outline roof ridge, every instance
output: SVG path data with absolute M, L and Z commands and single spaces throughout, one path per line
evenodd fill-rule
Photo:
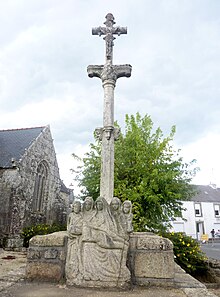
M 37 126 L 39 127 L 34 127 L 24 128 L 20 128 L 8 129 L 4 129 L 0 130 L 0 132 L 9 131 L 15 131 L 24 130 L 37 129 L 41 128 L 45 128 L 48 126 Z

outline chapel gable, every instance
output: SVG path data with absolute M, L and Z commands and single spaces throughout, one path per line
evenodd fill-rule
M 31 128 L 6 130 L 0 130 L 0 202 L 2 206 L 0 210 L 0 244 L 6 241 L 13 242 L 13 238 L 20 238 L 21 230 L 25 227 L 41 223 L 47 223 L 49 224 L 56 223 L 59 216 L 56 212 L 62 210 L 62 217 L 58 223 L 66 224 L 66 215 L 68 207 L 66 201 L 60 198 L 63 194 L 61 188 L 62 183 L 60 178 L 58 165 L 52 137 L 49 126 Z M 64 197 L 68 200 L 68 194 Z

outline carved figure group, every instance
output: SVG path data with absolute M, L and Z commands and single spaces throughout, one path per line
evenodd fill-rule
M 94 203 L 92 197 L 87 197 L 82 205 L 79 201 L 74 202 L 72 208 L 72 213 L 69 215 L 67 228 L 68 236 L 68 244 L 66 266 L 66 273 L 67 283 L 70 285 L 94 286 L 94 283 L 106 284 L 114 286 L 119 282 L 127 282 L 130 278 L 130 273 L 126 265 L 128 248 L 129 233 L 133 231 L 132 224 L 132 206 L 131 202 L 127 200 L 122 204 L 118 198 L 115 196 L 109 205 L 103 197 L 99 197 Z

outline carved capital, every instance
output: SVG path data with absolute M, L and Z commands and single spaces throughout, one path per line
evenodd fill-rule
M 106 139 L 110 139 L 113 132 L 114 138 L 114 139 L 116 142 L 119 138 L 121 132 L 120 128 L 111 126 L 107 126 L 103 128 L 100 127 L 96 128 L 94 132 L 95 138 L 99 140 L 100 141 L 101 141 L 103 137 L 103 133 L 105 133 Z
M 123 77 L 130 77 L 131 75 L 132 67 L 130 64 L 118 65 L 107 64 L 103 65 L 90 65 L 87 67 L 87 71 L 88 75 L 90 78 L 97 77 L 101 79 L 103 83 L 107 80 L 110 80 L 114 82 L 115 83 L 118 78 Z

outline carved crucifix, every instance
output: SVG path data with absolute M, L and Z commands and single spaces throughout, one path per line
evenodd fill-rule
M 90 77 L 97 77 L 101 79 L 104 92 L 103 128 L 96 129 L 96 132 L 102 142 L 101 165 L 100 195 L 106 199 L 109 204 L 113 198 L 114 184 L 114 140 L 117 139 L 119 132 L 114 126 L 114 89 L 118 78 L 123 77 L 130 77 L 132 68 L 130 64 L 120 65 L 112 65 L 113 57 L 113 42 L 115 38 L 113 35 L 116 34 L 118 35 L 127 33 L 127 27 L 114 27 L 114 17 L 110 12 L 106 16 L 106 20 L 104 23 L 107 27 L 98 27 L 92 29 L 92 35 L 105 35 L 104 39 L 106 43 L 106 63 L 103 65 L 89 65 L 87 69 L 88 75 Z
M 110 13 L 109 12 L 106 16 L 106 21 L 103 23 L 107 26 L 105 27 L 101 27 L 101 26 L 92 29 L 92 34 L 102 36 L 100 35 L 105 35 L 104 39 L 106 43 L 106 62 L 108 62 L 112 63 L 113 54 L 113 50 L 114 42 L 113 42 L 115 38 L 113 35 L 113 34 L 117 34 L 119 36 L 122 34 L 127 34 L 127 28 L 125 27 L 114 27 L 115 22 L 114 20 L 114 16 Z

